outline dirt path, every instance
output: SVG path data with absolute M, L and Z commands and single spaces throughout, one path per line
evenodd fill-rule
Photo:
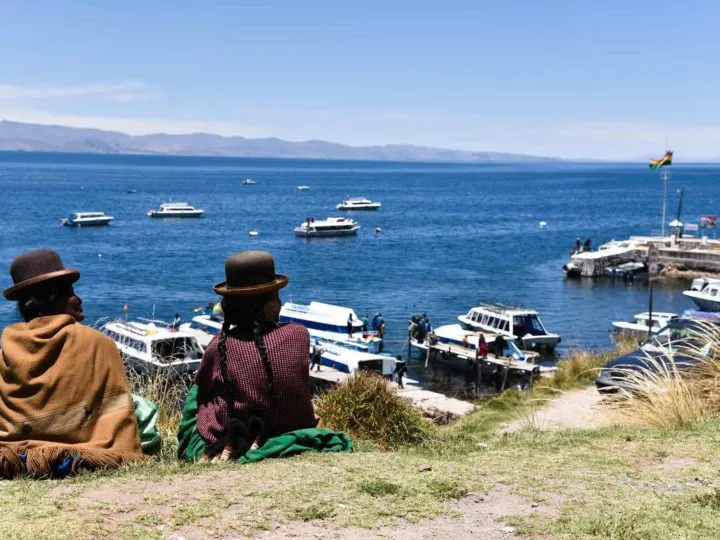
M 602 406 L 602 398 L 594 387 L 564 392 L 547 403 L 538 402 L 538 408 L 509 424 L 501 431 L 506 432 L 518 431 L 527 428 L 546 430 L 556 430 L 574 428 L 594 428 L 607 425 L 609 421 L 607 408 Z

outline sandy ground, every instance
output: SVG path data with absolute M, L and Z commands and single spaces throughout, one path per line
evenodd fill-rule
M 601 427 L 609 423 L 608 413 L 602 402 L 602 397 L 593 386 L 592 387 L 560 393 L 558 397 L 547 402 L 538 402 L 538 408 L 523 417 L 512 422 L 500 431 L 507 432 L 518 431 L 527 428 L 546 430 L 554 430 L 578 428 L 590 428 Z

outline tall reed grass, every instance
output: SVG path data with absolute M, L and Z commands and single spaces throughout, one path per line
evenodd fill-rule
M 642 358 L 642 365 L 633 369 L 619 368 L 614 369 L 623 381 L 623 386 L 631 390 L 617 393 L 608 400 L 617 421 L 629 425 L 662 428 L 678 428 L 717 415 L 720 411 L 720 326 L 706 322 L 697 322 L 694 328 L 688 330 L 683 336 L 668 342 L 666 352 L 654 355 L 645 353 Z

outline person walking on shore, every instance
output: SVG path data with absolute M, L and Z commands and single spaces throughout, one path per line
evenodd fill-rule
M 399 354 L 396 358 L 396 362 L 395 367 L 394 374 L 396 378 L 399 388 L 403 389 L 404 387 L 402 379 L 407 372 L 407 367 L 406 362 L 402 360 L 402 358 Z
M 321 345 L 319 340 L 316 339 L 313 345 L 312 360 L 310 366 L 310 371 L 312 371 L 313 367 L 317 365 L 317 372 L 321 371 L 320 370 L 322 355 L 325 352 Z

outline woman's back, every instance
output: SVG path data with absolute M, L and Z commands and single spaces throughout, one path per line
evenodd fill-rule
M 274 394 L 270 394 L 268 374 L 255 340 L 239 337 L 235 331 L 231 331 L 225 341 L 227 353 L 227 368 L 234 400 L 234 417 L 247 423 L 251 416 L 259 416 L 264 422 L 264 439 L 298 429 L 314 427 L 315 421 L 309 385 L 309 360 L 310 340 L 308 332 L 304 327 L 292 324 L 278 326 L 263 336 L 273 376 Z M 223 437 L 227 424 L 227 401 L 228 389 L 223 379 L 219 361 L 218 337 L 209 344 L 196 378 L 200 397 L 197 418 L 197 430 L 208 443 L 212 443 Z

